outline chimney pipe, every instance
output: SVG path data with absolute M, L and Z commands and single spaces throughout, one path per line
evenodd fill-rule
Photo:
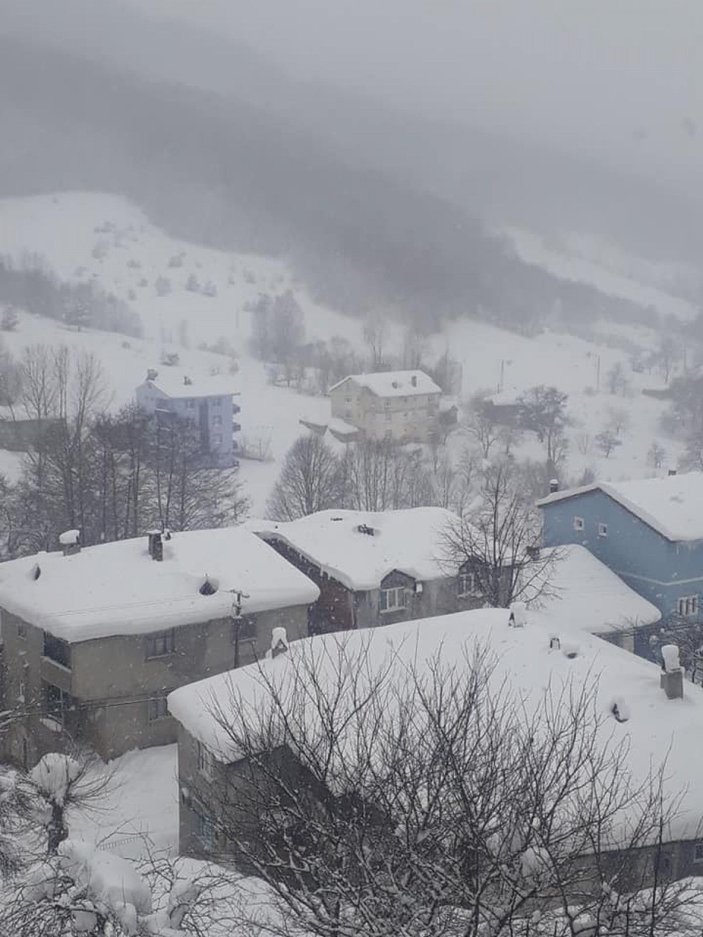
M 549 482 L 549 493 L 552 494 L 559 492 L 559 482 L 557 478 L 552 478 Z
M 412 375 L 411 378 L 411 385 L 414 387 L 418 386 L 417 385 L 417 377 L 416 375 Z
M 157 379 L 158 375 L 158 371 L 152 368 L 151 368 L 147 370 L 147 380 L 153 381 Z
M 678 475 L 677 474 L 677 470 L 672 468 L 668 469 L 668 475 L 669 477 Z

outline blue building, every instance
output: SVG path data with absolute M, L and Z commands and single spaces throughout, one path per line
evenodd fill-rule
M 230 467 L 236 464 L 235 454 L 237 449 L 236 434 L 242 427 L 234 418 L 240 411 L 240 407 L 233 398 L 240 395 L 232 390 L 231 379 L 221 374 L 195 379 L 171 373 L 171 368 L 162 374 L 150 369 L 144 382 L 136 388 L 136 401 L 139 407 L 150 414 L 172 413 L 191 422 L 199 428 L 200 448 L 212 460 L 212 464 L 221 467 Z
M 700 624 L 703 589 L 703 473 L 694 473 L 615 483 L 599 483 L 575 489 L 555 492 L 538 502 L 543 514 L 543 538 L 545 546 L 579 544 L 585 547 L 635 590 L 659 609 L 664 620 L 681 624 Z

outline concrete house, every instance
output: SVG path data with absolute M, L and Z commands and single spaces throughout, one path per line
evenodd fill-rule
M 106 759 L 129 750 L 176 741 L 176 726 L 166 711 L 166 696 L 173 688 L 257 659 L 263 639 L 267 648 L 272 627 L 285 626 L 291 639 L 307 635 L 308 606 L 320 596 L 317 587 L 254 534 L 241 528 L 222 528 L 144 537 L 80 549 L 76 540 L 65 543 L 63 552 L 44 553 L 0 564 L 0 621 L 4 651 L 4 706 L 21 714 L 3 740 L 7 756 L 19 764 L 33 764 L 42 754 L 59 746 L 64 733 L 91 747 Z
M 658 609 L 663 619 L 696 625 L 702 621 L 701 597 L 703 586 L 703 473 L 693 473 L 614 483 L 598 483 L 574 489 L 554 492 L 538 502 L 543 514 L 543 541 L 545 545 L 579 544 L 585 547 L 629 585 Z M 648 653 L 643 642 L 637 649 L 637 653 Z
M 310 607 L 310 633 L 372 627 L 397 621 L 444 614 L 485 604 L 477 579 L 470 570 L 452 567 L 446 558 L 446 546 L 443 539 L 447 529 L 457 518 L 452 512 L 435 506 L 392 511 L 370 512 L 347 510 L 326 510 L 289 522 L 256 522 L 256 532 L 290 562 L 316 583 L 320 590 L 320 598 Z
M 348 376 L 329 389 L 332 418 L 358 429 L 367 439 L 380 440 L 386 439 L 400 442 L 428 442 L 437 431 L 441 390 L 427 374 L 419 370 L 406 370 L 354 375 Z
M 236 435 L 242 427 L 234 418 L 240 411 L 240 405 L 233 400 L 240 394 L 232 390 L 232 379 L 221 374 L 195 379 L 170 373 L 171 368 L 160 372 L 150 369 L 144 382 L 136 388 L 135 395 L 138 406 L 146 412 L 161 418 L 166 418 L 172 414 L 190 421 L 198 426 L 201 450 L 210 456 L 214 464 L 221 467 L 230 467 L 235 464 L 237 447 Z
M 226 831 L 251 824 L 251 812 L 240 798 L 256 768 L 249 766 L 227 732 L 228 712 L 234 722 L 249 711 L 266 725 L 272 690 L 280 695 L 295 684 L 296 660 L 313 661 L 318 676 L 318 692 L 339 693 L 339 670 L 353 672 L 356 653 L 361 667 L 390 674 L 402 689 L 410 671 L 420 674 L 436 660 L 452 667 L 470 666 L 476 643 L 491 654 L 491 686 L 507 688 L 528 712 L 538 712 L 544 694 L 566 686 L 577 695 L 581 689 L 594 693 L 593 705 L 604 718 L 595 733 L 595 747 L 623 744 L 627 749 L 627 762 L 634 784 L 643 783 L 665 760 L 671 795 L 682 793 L 676 816 L 664 831 L 664 851 L 654 859 L 674 879 L 703 872 L 703 839 L 699 830 L 703 809 L 703 756 L 691 742 L 703 728 L 703 688 L 683 682 L 674 664 L 665 670 L 584 632 L 576 648 L 561 634 L 539 624 L 510 628 L 508 610 L 483 609 L 341 635 L 322 635 L 291 644 L 287 651 L 249 666 L 176 690 L 168 699 L 169 710 L 179 723 L 180 853 L 216 856 L 219 861 L 233 858 L 235 848 Z M 305 755 L 281 746 L 270 752 L 272 758 L 284 759 L 285 776 L 296 789 L 306 778 Z M 314 698 L 295 715 L 315 732 L 322 711 Z M 610 840 L 616 855 L 622 849 L 617 841 Z

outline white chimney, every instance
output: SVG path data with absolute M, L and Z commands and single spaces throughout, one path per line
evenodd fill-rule
M 63 554 L 65 556 L 71 555 L 80 552 L 81 547 L 80 542 L 80 530 L 76 529 L 72 529 L 59 534 L 59 542 L 62 548 Z
M 416 375 L 412 375 L 411 378 L 411 385 L 414 387 L 418 386 L 417 385 L 417 377 Z
M 550 494 L 558 493 L 559 489 L 559 482 L 557 478 L 552 478 L 549 482 L 549 490 Z
M 287 653 L 288 649 L 287 633 L 285 627 L 277 627 L 272 629 L 272 636 L 270 652 L 272 658 L 274 659 L 282 654 Z

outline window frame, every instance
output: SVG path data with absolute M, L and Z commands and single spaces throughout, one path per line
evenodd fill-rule
M 457 598 L 475 597 L 479 597 L 482 593 L 479 585 L 476 571 L 472 569 L 465 569 L 458 572 L 457 577 Z M 462 585 L 462 581 L 469 579 L 473 583 L 468 589 Z
M 598 536 L 602 538 L 608 538 L 608 526 L 607 522 L 598 521 Z
M 703 863 L 703 840 L 699 840 L 694 843 L 693 850 L 693 856 L 692 861 L 697 864 L 699 863 Z
M 47 680 L 42 680 L 41 689 L 41 712 L 43 717 L 52 719 L 65 728 L 67 712 L 77 710 L 77 701 L 73 695 Z M 49 697 L 55 697 L 54 701 Z
M 194 802 L 192 809 L 195 819 L 195 825 L 194 834 L 196 838 L 206 850 L 210 852 L 214 850 L 215 844 L 215 824 L 213 818 L 202 804 Z
M 576 515 L 573 518 L 573 529 L 576 531 L 583 531 L 585 528 L 585 522 L 583 517 Z
M 71 644 L 63 639 L 58 638 L 49 632 L 43 631 L 42 657 L 67 670 L 71 670 L 72 666 L 72 661 Z
M 201 741 L 196 741 L 196 763 L 198 771 L 205 779 L 212 780 L 214 768 L 214 759 L 212 754 L 206 746 Z
M 145 656 L 147 660 L 154 660 L 163 659 L 172 656 L 175 652 L 176 648 L 175 635 L 175 629 L 171 628 L 156 632 L 145 636 Z M 164 641 L 164 650 L 159 652 L 157 642 Z
M 147 701 L 147 722 L 150 724 L 160 721 L 169 716 L 167 701 L 167 696 L 165 695 L 151 697 Z
M 380 613 L 389 613 L 399 611 L 407 610 L 408 606 L 407 599 L 407 595 L 408 589 L 404 586 L 393 586 L 380 589 L 379 606 Z M 397 604 L 389 605 L 388 600 L 390 593 L 394 593 L 396 601 L 399 593 L 403 595 L 402 604 Z

